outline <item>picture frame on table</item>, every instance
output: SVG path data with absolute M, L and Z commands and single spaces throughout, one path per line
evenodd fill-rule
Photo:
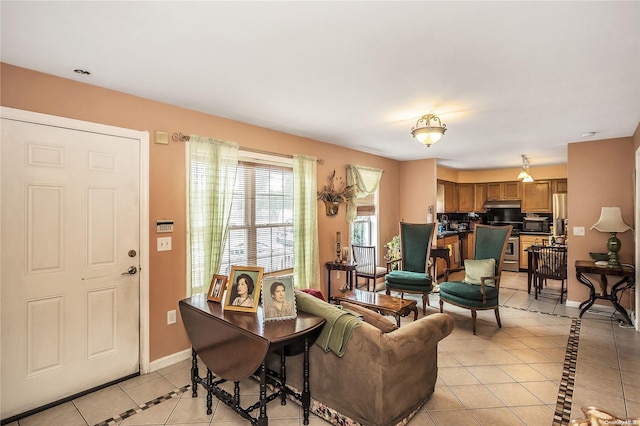
M 256 313 L 260 300 L 260 294 L 263 271 L 263 267 L 241 266 L 233 265 L 230 270 L 224 306 L 224 310 Z
M 262 288 L 263 312 L 264 321 L 295 319 L 297 315 L 294 290 L 293 276 L 288 275 L 286 276 L 268 277 L 263 279 Z
M 207 300 L 220 303 L 222 301 L 226 288 L 227 280 L 227 276 L 215 274 L 212 278 L 207 298 Z

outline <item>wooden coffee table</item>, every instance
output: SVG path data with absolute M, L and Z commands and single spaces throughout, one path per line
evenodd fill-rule
M 398 328 L 400 325 L 400 317 L 407 316 L 410 312 L 414 312 L 414 322 L 417 318 L 418 314 L 417 305 L 415 300 L 407 300 L 383 294 L 355 289 L 355 290 L 332 296 L 331 300 L 340 302 L 342 301 L 355 304 L 378 312 L 383 315 L 388 314 L 395 316 Z

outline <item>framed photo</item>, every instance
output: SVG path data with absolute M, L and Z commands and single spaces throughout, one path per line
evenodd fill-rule
M 248 312 L 256 313 L 260 298 L 260 291 L 263 272 L 263 267 L 237 266 L 232 266 L 229 276 L 229 283 L 225 298 L 225 302 L 223 306 L 225 310 Z
M 223 275 L 214 275 L 211 282 L 210 287 L 208 294 L 208 301 L 221 302 L 224 294 L 225 288 L 226 290 L 227 277 Z
M 294 290 L 293 277 L 289 275 L 290 276 L 270 277 L 263 279 L 262 288 L 263 310 L 264 321 L 296 318 L 296 310 Z

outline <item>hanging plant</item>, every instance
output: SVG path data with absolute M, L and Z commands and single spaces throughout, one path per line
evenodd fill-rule
M 324 186 L 322 190 L 317 192 L 317 199 L 321 200 L 325 203 L 326 213 L 329 216 L 333 216 L 337 214 L 340 203 L 346 203 L 355 197 L 355 188 L 351 185 L 346 185 L 342 178 L 336 178 L 335 169 L 329 177 L 329 184 Z

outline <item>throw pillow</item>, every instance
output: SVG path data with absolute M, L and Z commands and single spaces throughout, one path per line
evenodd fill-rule
M 465 267 L 465 277 L 464 281 L 471 284 L 481 284 L 481 277 L 494 276 L 495 274 L 495 259 L 491 258 L 487 259 L 474 260 L 468 259 L 464 261 Z M 494 284 L 494 280 L 486 280 L 485 284 Z
M 398 328 L 395 323 L 386 318 L 378 313 L 366 308 L 351 303 L 345 302 L 340 303 L 344 308 L 354 312 L 358 314 L 362 317 L 363 321 L 379 329 L 383 333 L 387 333 L 395 330 Z

